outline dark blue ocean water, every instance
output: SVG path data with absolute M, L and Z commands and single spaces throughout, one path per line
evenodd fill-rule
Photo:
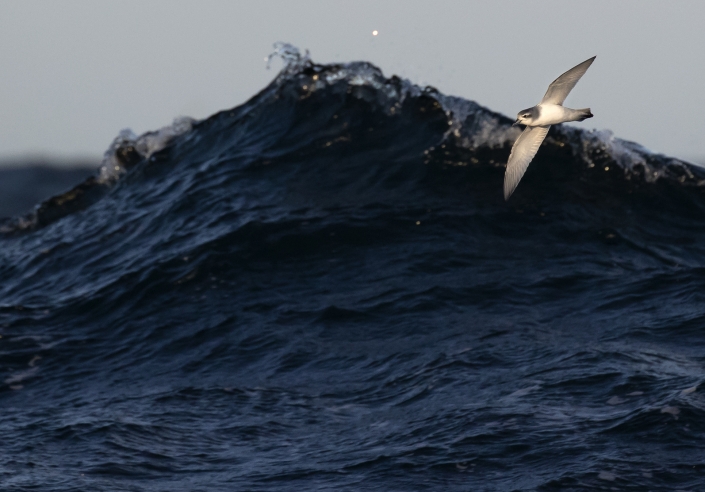
M 0 490 L 74 491 L 487 490 L 705 490 L 705 171 L 603 133 L 555 126 L 508 204 L 502 199 L 503 166 L 518 132 L 509 119 L 473 103 L 386 77 L 370 64 L 317 65 L 283 47 L 287 65 L 275 80 L 245 104 L 201 121 L 184 120 L 141 137 L 124 132 L 108 150 L 101 171 L 68 193 L 47 200 L 27 215 L 5 220 L 0 244 Z

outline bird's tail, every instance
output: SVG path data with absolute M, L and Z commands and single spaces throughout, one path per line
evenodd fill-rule
M 583 109 L 579 109 L 575 111 L 579 114 L 577 114 L 577 121 L 582 121 L 586 119 L 591 118 L 594 116 L 591 112 L 590 108 L 585 108 Z

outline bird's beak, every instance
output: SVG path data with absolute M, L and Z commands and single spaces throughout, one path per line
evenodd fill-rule
M 513 128 L 514 126 L 518 126 L 520 123 L 518 119 L 512 124 Z

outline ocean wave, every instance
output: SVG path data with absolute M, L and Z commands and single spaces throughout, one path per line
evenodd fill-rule
M 87 489 L 115 489 L 115 482 L 147 490 L 173 489 L 187 479 L 195 488 L 272 490 L 280 488 L 410 490 L 429 479 L 429 489 L 592 490 L 621 487 L 702 489 L 702 464 L 696 461 L 703 437 L 702 369 L 705 272 L 705 208 L 701 169 L 600 132 L 554 126 L 511 201 L 502 199 L 503 166 L 518 131 L 507 118 L 474 103 L 388 76 L 367 62 L 321 65 L 283 43 L 276 50 L 286 65 L 271 83 L 246 103 L 199 121 L 183 119 L 161 130 L 137 136 L 126 130 L 113 142 L 98 173 L 70 191 L 41 203 L 30 215 L 6 221 L 0 251 L 0 398 L 5 398 L 0 424 L 9 460 L 1 474 L 20 486 L 70 490 L 80 475 Z
M 423 88 L 394 76 L 387 79 L 377 67 L 365 62 L 319 65 L 290 45 L 279 42 L 273 55 L 284 60 L 284 66 L 272 83 L 243 105 L 199 121 L 182 117 L 162 129 L 137 136 L 129 130 L 122 131 L 106 152 L 98 174 L 68 192 L 40 203 L 29 215 L 8 220 L 1 228 L 4 233 L 35 229 L 90 206 L 105 195 L 123 175 L 157 164 L 174 167 L 174 160 L 190 159 L 193 164 L 189 169 L 171 172 L 197 173 L 203 161 L 223 162 L 245 157 L 253 165 L 270 165 L 278 160 L 295 160 L 308 156 L 379 152 L 385 163 L 416 152 L 431 168 L 466 167 L 489 171 L 486 175 L 473 175 L 471 179 L 482 179 L 487 187 L 495 187 L 502 170 L 512 145 L 521 131 L 511 126 L 511 120 L 474 102 L 442 94 L 430 86 Z M 580 187 L 577 193 L 591 195 L 590 184 L 633 182 L 632 192 L 642 185 L 660 182 L 698 188 L 705 184 L 705 169 L 683 161 L 650 152 L 638 144 L 616 138 L 611 132 L 588 130 L 560 125 L 552 127 L 522 185 L 523 195 L 529 195 L 539 179 L 555 187 L 565 186 L 566 180 Z M 381 163 L 373 159 L 358 163 L 357 176 L 348 176 L 342 169 L 340 178 L 357 180 L 385 172 Z M 410 165 L 407 170 L 399 169 L 398 173 L 416 177 L 419 170 Z M 363 180 L 359 186 L 371 185 Z M 193 158 L 196 151 L 202 158 Z

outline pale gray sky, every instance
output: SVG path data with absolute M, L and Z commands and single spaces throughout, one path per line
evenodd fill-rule
M 573 107 L 591 107 L 595 117 L 579 126 L 613 130 L 616 136 L 637 141 L 650 149 L 690 160 L 705 161 L 705 92 L 705 3 L 698 1 L 665 2 L 653 0 L 570 2 L 563 0 L 530 1 L 312 0 L 283 1 L 81 0 L 0 0 L 0 160 L 22 156 L 99 157 L 122 128 L 128 127 L 139 133 L 164 126 L 180 115 L 202 118 L 216 111 L 238 105 L 264 87 L 277 72 L 265 70 L 265 59 L 275 41 L 285 41 L 310 51 L 314 62 L 372 61 L 388 75 L 397 74 L 419 84 L 430 84 L 447 94 L 464 97 L 511 116 L 539 101 L 549 83 L 564 71 L 595 54 L 598 58 L 565 103 Z

